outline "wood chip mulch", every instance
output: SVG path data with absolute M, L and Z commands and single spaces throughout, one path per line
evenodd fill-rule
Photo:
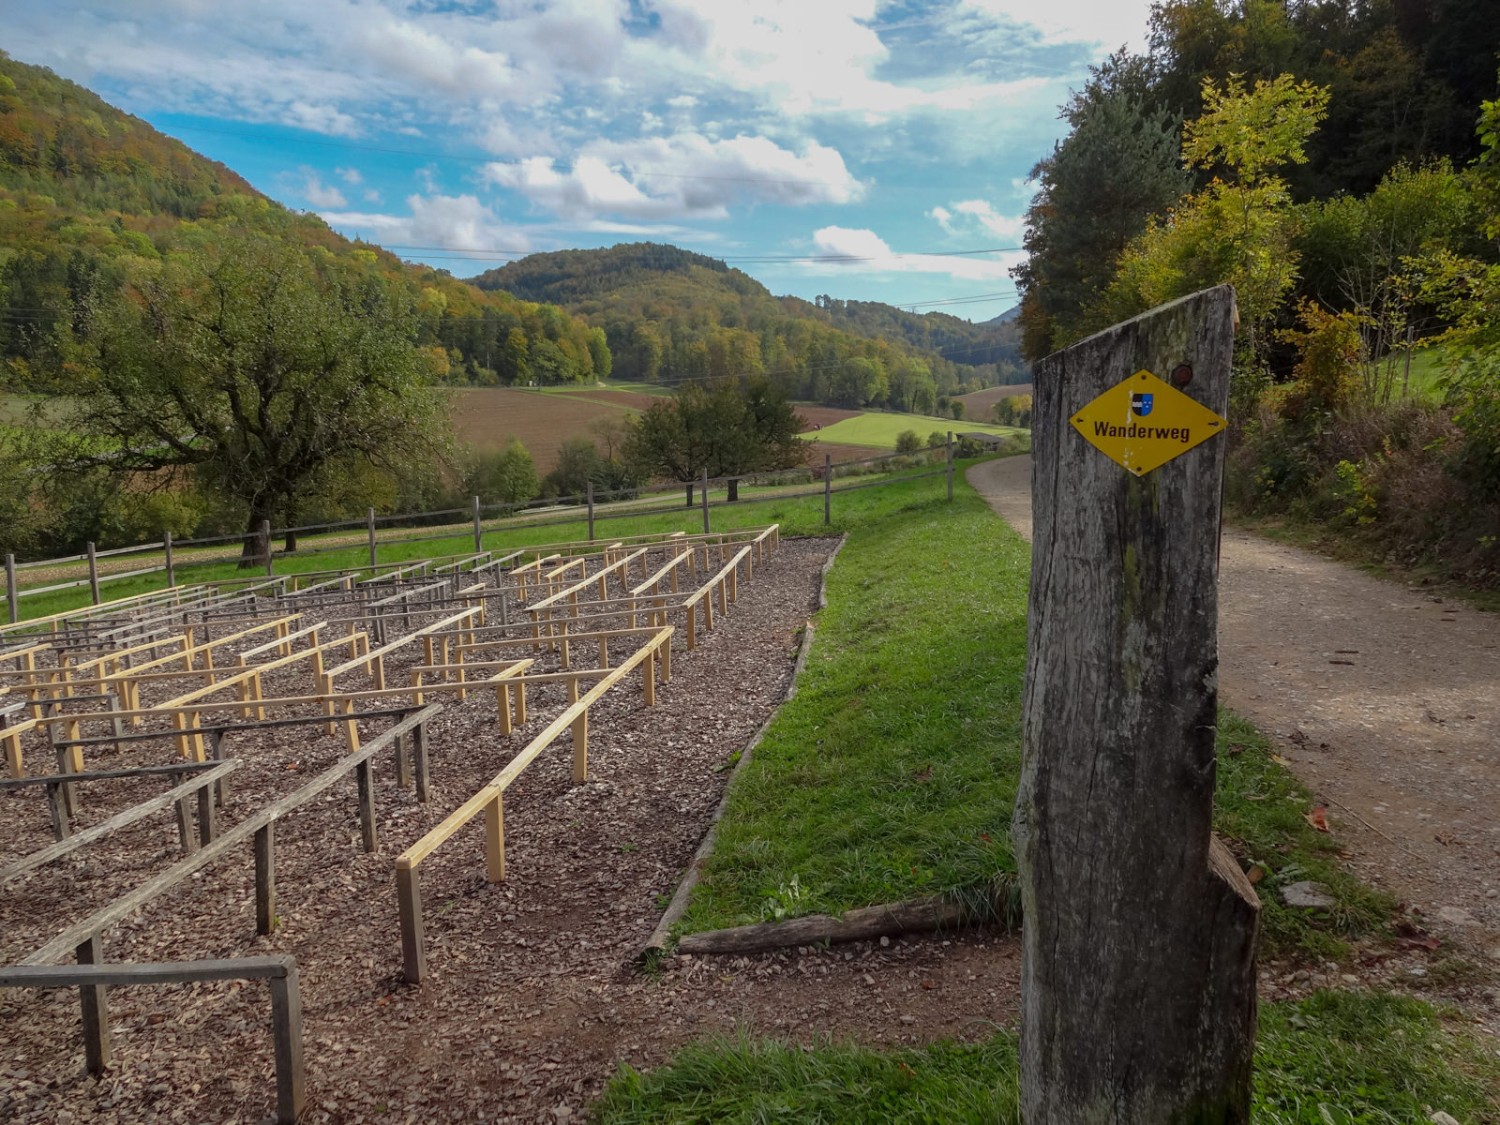
M 899 1041 L 914 1021 L 964 1034 L 1013 987 L 1015 964 L 1007 946 L 997 958 L 986 935 L 719 962 L 679 957 L 654 977 L 632 967 L 709 823 L 733 758 L 784 697 L 803 625 L 816 604 L 820 570 L 835 540 L 786 540 L 696 650 L 674 652 L 673 677 L 647 709 L 634 676 L 595 705 L 590 714 L 590 781 L 573 787 L 567 738 L 536 762 L 506 796 L 507 881 L 486 882 L 480 817 L 421 866 L 430 976 L 419 988 L 402 981 L 392 858 L 489 779 L 564 704 L 560 685 L 534 694 L 528 724 L 506 740 L 497 735 L 493 692 L 448 703 L 430 731 L 433 798 L 425 807 L 396 785 L 389 759 L 378 761 L 379 851 L 361 852 L 353 778 L 277 824 L 278 930 L 256 938 L 250 850 L 228 856 L 113 928 L 105 938 L 108 961 L 155 961 L 291 953 L 301 967 L 310 1122 L 556 1121 L 579 1117 L 621 1060 L 652 1063 L 708 1025 L 795 1033 L 804 1018 L 869 1039 Z M 84 1076 L 77 991 L 0 991 L 5 1050 L 0 1060 L 0 1120 L 21 1122 L 264 1121 L 275 1106 L 267 992 L 260 982 L 112 989 L 109 999 L 115 1061 L 106 1077 Z M 11 962 L 180 857 L 172 817 L 164 813 L 7 886 L 0 897 L 0 958 Z M 245 761 L 223 816 L 226 824 L 308 780 L 344 752 L 342 741 L 314 727 L 246 734 L 232 750 Z M 49 841 L 38 790 L 0 800 L 0 864 Z M 89 768 L 108 768 L 161 755 L 136 745 L 118 756 L 90 757 Z M 144 800 L 165 786 L 141 781 L 119 800 Z M 84 824 L 109 814 L 88 797 Z M 973 1003 L 953 1005 L 954 992 L 972 989 Z

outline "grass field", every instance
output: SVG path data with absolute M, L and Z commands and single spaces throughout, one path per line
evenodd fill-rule
M 915 431 L 924 444 L 931 432 L 980 432 L 1002 436 L 1014 436 L 1029 432 L 1011 427 L 911 414 L 867 412 L 823 427 L 816 436 L 824 442 L 894 449 L 898 435 L 907 430 Z

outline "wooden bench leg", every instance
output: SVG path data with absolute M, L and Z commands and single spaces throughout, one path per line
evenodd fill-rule
M 107 1004 L 107 988 L 102 985 L 84 985 L 79 987 L 87 1074 L 100 1076 L 106 1071 L 110 1061 L 111 1048 Z M 103 962 L 102 938 L 96 934 L 76 946 L 76 955 L 79 965 L 97 965 Z

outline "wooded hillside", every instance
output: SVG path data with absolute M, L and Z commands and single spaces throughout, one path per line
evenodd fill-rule
M 603 335 L 558 309 L 479 290 L 438 270 L 409 266 L 375 246 L 346 240 L 313 215 L 294 214 L 257 192 L 238 175 L 46 69 L 24 64 L 0 54 L 0 389 L 68 392 L 67 356 L 88 309 L 123 285 L 134 263 L 159 260 L 187 237 L 189 228 L 236 222 L 274 233 L 293 242 L 371 264 L 393 282 L 417 288 L 422 314 L 416 330 L 438 380 L 456 383 L 571 382 L 609 373 Z
M 944 314 L 914 315 L 880 303 L 775 297 L 760 282 L 716 259 L 659 243 L 636 243 L 599 250 L 575 250 L 531 255 L 472 279 L 485 290 L 503 289 L 523 299 L 555 301 L 605 331 L 618 378 L 667 384 L 726 375 L 765 374 L 779 381 L 794 398 L 854 407 L 873 405 L 931 413 L 939 399 L 1005 381 L 1022 381 L 1013 334 L 1006 326 L 975 325 Z

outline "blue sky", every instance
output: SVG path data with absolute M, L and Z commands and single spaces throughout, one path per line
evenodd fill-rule
M 466 277 L 530 252 L 661 240 L 727 260 L 779 293 L 874 300 L 984 320 L 1011 308 L 1030 170 L 1061 134 L 1056 109 L 1096 61 L 1123 44 L 1143 46 L 1148 0 L 237 0 L 8 0 L 4 48 L 21 61 L 47 66 L 232 168 L 288 207 L 319 213 L 335 228 Z

